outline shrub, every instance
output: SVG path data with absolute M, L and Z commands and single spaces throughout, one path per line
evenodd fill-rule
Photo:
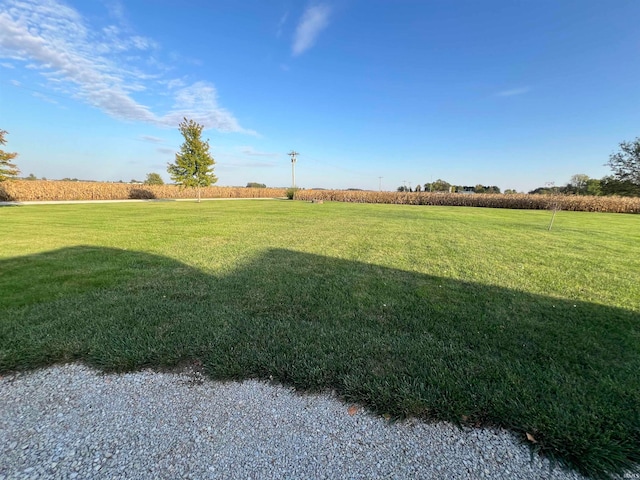
M 286 196 L 289 200 L 293 200 L 299 190 L 299 189 L 295 187 L 291 187 L 286 190 Z

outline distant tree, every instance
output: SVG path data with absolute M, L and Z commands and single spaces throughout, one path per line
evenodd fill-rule
M 637 196 L 640 196 L 640 186 L 630 181 L 622 181 L 612 176 L 609 176 L 604 178 L 600 181 L 601 185 L 601 190 L 603 195 Z
M 474 187 L 475 194 L 476 193 L 485 193 L 485 187 L 482 185 L 479 184 Z
M 421 190 L 421 185 L 418 183 L 415 188 L 415 192 L 420 192 Z
M 215 161 L 209 152 L 209 142 L 201 140 L 201 135 L 204 127 L 193 120 L 184 119 L 179 125 L 179 129 L 185 140 L 181 147 L 180 152 L 175 154 L 175 162 L 168 164 L 167 170 L 174 181 L 180 185 L 196 189 L 198 202 L 201 200 L 201 188 L 208 186 L 218 181 L 213 172 L 213 167 Z
M 403 186 L 399 186 L 397 189 L 398 192 L 403 192 L 408 191 L 407 187 Z
M 631 142 L 621 142 L 619 145 L 621 151 L 611 155 L 607 164 L 613 170 L 614 178 L 622 182 L 630 182 L 636 185 L 640 186 L 640 136 Z
M 439 179 L 434 182 L 424 184 L 424 191 L 445 192 L 450 192 L 451 184 L 441 179 Z
M 515 194 L 518 192 L 514 189 L 506 189 L 504 192 L 504 194 Z
M 156 173 L 148 173 L 145 180 L 144 184 L 149 185 L 164 185 L 164 182 L 160 174 Z
M 589 179 L 588 175 L 584 174 L 575 174 L 570 178 L 569 186 L 573 187 L 575 193 L 580 194 L 586 194 L 586 189 L 587 183 Z
M 555 195 L 563 193 L 567 192 L 566 191 L 566 187 L 548 186 L 544 187 L 539 187 L 535 189 L 528 192 L 530 194 L 536 194 Z
M 37 180 L 37 177 L 32 173 L 31 173 L 26 177 L 23 179 L 31 181 Z
M 0 182 L 8 179 L 15 178 L 20 172 L 20 171 L 15 164 L 10 161 L 15 158 L 19 155 L 16 153 L 5 152 L 4 150 L 0 149 Z M 6 143 L 5 136 L 8 132 L 0 129 L 0 146 L 4 146 Z
M 588 179 L 586 183 L 585 190 L 585 191 L 587 195 L 598 196 L 602 195 L 602 189 L 601 180 L 597 179 Z
M 266 184 L 259 183 L 255 182 L 248 182 L 246 186 L 246 188 L 266 188 Z

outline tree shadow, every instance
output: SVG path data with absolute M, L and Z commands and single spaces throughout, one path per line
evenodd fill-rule
M 0 202 L 9 202 L 16 201 L 14 197 L 13 198 L 2 184 L 4 182 L 0 182 Z
M 482 425 L 497 425 L 533 435 L 540 449 L 585 471 L 615 470 L 639 461 L 640 443 L 640 314 L 636 311 L 542 296 L 513 290 L 280 249 L 269 250 L 224 276 L 211 275 L 172 259 L 138 252 L 95 247 L 75 247 L 0 261 L 0 372 L 30 369 L 59 362 L 80 361 L 105 371 L 127 371 L 146 367 L 169 368 L 198 359 L 213 379 L 271 378 L 307 391 L 335 390 L 346 401 L 359 402 L 377 413 Z
M 156 196 L 154 192 L 148 189 L 142 188 L 132 188 L 129 193 L 129 199 L 156 199 Z

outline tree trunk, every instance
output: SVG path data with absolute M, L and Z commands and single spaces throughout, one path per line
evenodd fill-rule
M 201 195 L 200 186 L 198 186 L 197 189 L 197 202 L 200 203 L 201 201 Z

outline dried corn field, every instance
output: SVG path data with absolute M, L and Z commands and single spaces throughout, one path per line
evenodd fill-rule
M 375 203 L 442 206 L 461 206 L 522 209 L 553 209 L 556 205 L 560 210 L 620 213 L 640 213 L 640 198 L 562 195 L 496 194 L 457 194 L 453 193 L 350 191 L 339 190 L 297 190 L 294 199 L 310 201 L 315 200 L 361 203 Z M 153 185 L 95 182 L 35 180 L 37 181 L 14 180 L 0 183 L 0 201 L 47 201 L 92 200 L 157 199 L 191 199 L 196 197 L 195 190 L 174 185 Z M 210 187 L 201 190 L 203 198 L 274 198 L 286 196 L 286 189 L 280 188 Z
M 151 199 L 191 199 L 196 197 L 195 189 L 184 188 L 174 185 L 152 185 L 96 182 L 66 181 L 46 181 L 42 180 L 31 181 L 15 180 L 0 183 L 0 201 L 39 201 L 96 200 Z M 207 187 L 201 189 L 202 198 L 250 198 L 273 197 L 285 197 L 285 189 L 269 188 L 218 187 Z
M 618 213 L 640 213 L 640 198 L 563 195 L 497 194 L 467 194 L 416 192 L 412 193 L 404 192 L 348 191 L 335 190 L 297 190 L 294 199 L 308 201 L 319 200 L 362 203 L 373 203 L 445 206 L 462 206 L 517 209 L 552 209 L 556 207 L 561 210 Z

